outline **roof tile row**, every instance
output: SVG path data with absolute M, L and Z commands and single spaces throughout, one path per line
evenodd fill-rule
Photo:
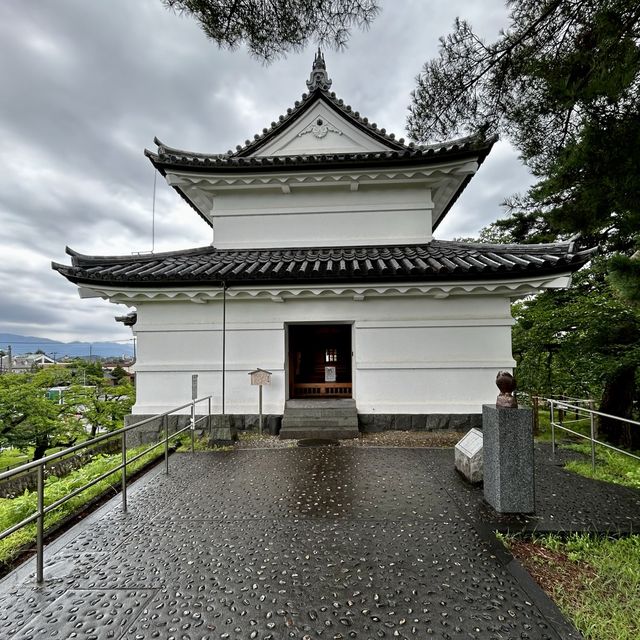
M 575 271 L 590 258 L 591 250 L 574 252 L 572 244 L 516 245 L 471 244 L 460 242 L 434 240 L 429 243 L 419 245 L 282 249 L 224 250 L 207 247 L 184 251 L 138 256 L 88 257 L 68 250 L 72 257 L 72 266 L 53 264 L 54 268 L 73 282 L 160 286 L 211 283 L 265 284 L 280 282 L 352 282 L 414 280 L 427 281 L 459 279 L 467 280 L 518 277 L 530 274 Z

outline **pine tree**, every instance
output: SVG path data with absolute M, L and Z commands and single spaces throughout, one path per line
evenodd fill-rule
M 339 48 L 344 46 L 354 26 L 364 28 L 374 19 L 379 10 L 375 0 L 280 0 L 276 2 L 265 2 L 261 0 L 245 0 L 241 2 L 234 0 L 163 0 L 164 5 L 180 14 L 189 15 L 198 21 L 206 35 L 221 47 L 233 49 L 244 43 L 251 53 L 264 60 L 282 56 L 289 51 L 301 51 L 312 39 L 318 43 Z

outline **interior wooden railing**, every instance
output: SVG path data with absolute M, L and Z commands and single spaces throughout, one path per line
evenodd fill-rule
M 330 383 L 299 383 L 293 385 L 295 397 L 301 398 L 306 397 L 352 397 L 352 383 L 346 383 L 332 382 Z

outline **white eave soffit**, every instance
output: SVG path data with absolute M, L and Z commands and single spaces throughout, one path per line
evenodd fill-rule
M 401 283 L 338 285 L 311 285 L 229 286 L 226 294 L 228 299 L 263 299 L 282 303 L 288 299 L 321 298 L 345 298 L 363 302 L 368 298 L 391 297 L 431 297 L 437 299 L 445 299 L 451 296 L 470 295 L 489 295 L 510 298 L 518 298 L 552 288 L 567 288 L 571 282 L 571 273 L 509 280 L 494 280 L 466 282 Z M 220 301 L 223 296 L 221 288 L 214 288 L 186 286 L 182 288 L 123 288 L 81 285 L 78 290 L 81 298 L 101 297 L 115 303 L 133 306 L 141 302 L 190 302 L 203 304 L 212 301 Z
M 167 170 L 166 179 L 170 186 L 182 188 L 197 188 L 208 191 L 260 189 L 279 188 L 285 185 L 289 187 L 351 186 L 355 183 L 360 184 L 421 184 L 434 188 L 452 181 L 459 183 L 467 176 L 475 173 L 478 168 L 477 160 L 462 160 L 450 162 L 400 168 L 362 168 L 346 170 L 330 170 L 296 169 L 285 172 L 253 173 L 205 173 Z

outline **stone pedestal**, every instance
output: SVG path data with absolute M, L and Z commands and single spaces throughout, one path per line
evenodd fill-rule
M 484 497 L 495 510 L 501 513 L 533 513 L 535 509 L 534 462 L 533 437 L 533 417 L 531 409 L 497 408 L 493 405 L 483 405 L 483 437 Z
M 209 439 L 209 443 L 213 445 L 223 443 L 228 443 L 234 441 L 236 438 L 236 429 L 232 423 L 233 421 L 229 415 L 211 415 L 209 418 L 210 434 Z
M 455 445 L 455 466 L 458 472 L 469 482 L 475 484 L 482 482 L 483 478 L 483 433 L 477 429 L 473 428 Z

